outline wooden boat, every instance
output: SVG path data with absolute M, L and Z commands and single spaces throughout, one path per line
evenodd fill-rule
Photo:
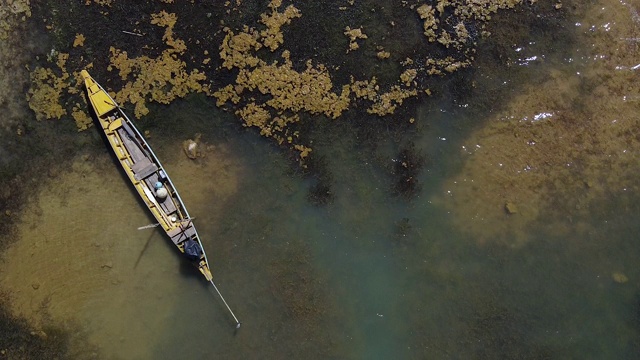
M 182 200 L 167 173 L 146 141 L 127 116 L 108 93 L 92 78 L 86 70 L 82 70 L 81 75 L 84 81 L 88 98 L 97 119 L 122 167 L 133 185 L 146 205 L 172 242 L 185 257 L 195 265 L 208 281 L 212 284 L 231 313 L 239 328 L 239 322 L 214 284 L 208 260 L 195 226 Z

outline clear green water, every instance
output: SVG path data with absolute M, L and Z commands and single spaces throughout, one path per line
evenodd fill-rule
M 464 136 L 465 129 L 451 124 L 470 124 L 478 115 L 471 99 L 469 107 L 450 112 L 424 110 L 418 121 L 428 121 L 432 127 L 416 136 L 416 147 L 441 155 L 421 176 L 423 191 L 411 202 L 391 195 L 389 174 L 374 165 L 377 155 L 357 151 L 349 141 L 337 142 L 344 146 L 327 149 L 335 182 L 335 202 L 321 207 L 310 205 L 306 198 L 309 181 L 291 174 L 291 169 L 267 143 L 251 134 L 229 139 L 247 168 L 236 195 L 225 204 L 225 213 L 204 229 L 221 286 L 244 325 L 235 335 L 222 305 L 201 294 L 192 308 L 176 307 L 172 326 L 154 356 L 163 357 L 183 356 L 207 358 L 219 354 L 234 358 L 258 357 L 365 358 L 369 359 L 412 358 L 633 358 L 638 348 L 638 281 L 618 284 L 611 280 L 611 272 L 621 268 L 630 279 L 637 278 L 637 208 L 616 205 L 622 199 L 610 198 L 587 220 L 598 225 L 596 231 L 585 234 L 557 234 L 541 220 L 528 235 L 526 245 L 514 248 L 493 244 L 481 245 L 452 226 L 449 212 L 428 200 L 446 177 L 457 171 L 461 160 L 456 159 L 456 141 Z M 270 267 L 300 271 L 300 263 L 317 283 L 318 301 L 330 304 L 326 312 L 316 318 L 288 316 L 282 293 L 278 293 Z M 310 290 L 304 281 L 289 273 L 292 291 L 303 293 Z M 200 330 L 206 334 L 175 336 L 175 329 Z M 184 289 L 183 302 L 195 303 L 193 292 Z M 310 256 L 301 263 L 294 257 L 302 251 Z M 441 109 L 453 109 L 446 99 L 439 104 Z M 398 232 L 404 218 L 410 226 Z M 227 250 L 216 254 L 220 241 Z M 389 163 L 395 155 L 389 151 Z M 272 285 L 277 292 L 267 290 Z

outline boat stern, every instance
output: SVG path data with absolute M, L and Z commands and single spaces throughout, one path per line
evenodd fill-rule
M 201 260 L 199 265 L 198 267 L 200 271 L 205 277 L 207 281 L 212 281 L 213 279 L 212 274 L 206 261 L 205 260 Z

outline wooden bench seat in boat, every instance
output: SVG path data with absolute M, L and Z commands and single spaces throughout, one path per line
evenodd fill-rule
M 144 161 L 133 163 L 132 169 L 135 179 L 138 181 L 145 179 L 156 172 L 158 169 L 157 165 L 148 160 Z
M 171 238 L 176 245 L 191 238 L 196 234 L 195 228 L 192 224 L 191 226 L 181 228 L 179 227 L 169 230 L 167 233 Z

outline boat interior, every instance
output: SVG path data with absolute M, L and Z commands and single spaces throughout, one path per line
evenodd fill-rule
M 145 143 L 116 109 L 115 114 L 108 117 L 110 130 L 117 134 L 115 142 L 119 148 L 117 152 L 120 160 L 131 169 L 135 179 L 143 189 L 151 207 L 157 207 L 163 219 L 158 219 L 173 242 L 177 245 L 196 236 L 196 231 L 191 220 L 186 218 L 180 202 L 164 170 L 154 160 Z M 163 198 L 155 196 L 155 187 L 159 182 L 168 192 L 167 196 Z

